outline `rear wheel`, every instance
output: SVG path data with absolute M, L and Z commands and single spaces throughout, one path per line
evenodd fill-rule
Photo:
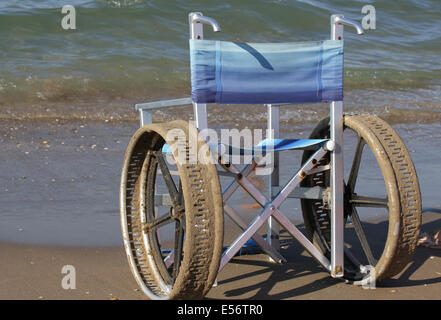
M 395 130 L 382 120 L 371 115 L 344 116 L 344 147 L 345 189 L 344 197 L 345 235 L 345 269 L 344 278 L 349 281 L 357 282 L 367 278 L 368 274 L 376 280 L 388 278 L 398 274 L 410 261 L 416 248 L 421 224 L 421 199 L 418 181 L 415 169 L 407 149 Z M 321 249 L 326 256 L 330 259 L 330 218 L 329 201 L 302 199 L 301 204 L 306 229 L 314 244 Z M 301 184 L 306 187 L 320 186 L 324 190 L 325 198 L 329 200 L 330 170 L 309 175 Z M 329 117 L 320 122 L 311 135 L 313 139 L 329 138 Z M 326 166 L 331 162 L 329 154 L 321 160 L 320 165 Z M 312 152 L 306 151 L 303 156 L 303 162 L 309 158 Z
M 222 251 L 223 235 L 223 212 L 221 191 L 216 168 L 204 139 L 199 136 L 197 130 L 183 121 L 176 121 L 164 124 L 153 124 L 142 127 L 134 134 L 127 149 L 123 167 L 120 193 L 121 211 L 121 225 L 126 252 L 131 270 L 138 284 L 146 295 L 152 299 L 200 299 L 209 291 L 216 277 Z M 191 150 L 190 141 L 197 142 L 197 149 Z M 193 153 L 204 149 L 206 152 Z

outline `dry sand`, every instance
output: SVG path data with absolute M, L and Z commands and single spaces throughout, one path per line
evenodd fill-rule
M 339 280 L 333 279 L 310 257 L 295 242 L 284 252 L 289 262 L 283 265 L 277 265 L 267 262 L 265 255 L 244 256 L 236 258 L 219 274 L 218 285 L 209 292 L 207 298 L 214 299 L 358 299 L 364 300 L 387 299 L 416 299 L 420 300 L 441 299 L 441 250 L 418 247 L 412 263 L 399 275 L 383 283 L 375 289 L 365 289 L 344 283 Z M 0 275 L 0 299 L 107 299 L 147 299 L 137 287 L 129 270 L 123 248 L 91 248 L 51 247 L 5 244 L 0 244 Z M 76 289 L 64 290 L 61 285 L 63 277 L 62 269 L 63 265 L 74 265 L 76 272 Z M 438 211 L 429 212 L 425 211 L 423 230 L 429 231 L 441 226 L 441 215 Z

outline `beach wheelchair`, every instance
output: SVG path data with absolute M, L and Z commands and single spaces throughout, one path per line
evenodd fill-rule
M 405 145 L 392 127 L 378 117 L 367 114 L 343 115 L 343 26 L 355 27 L 357 34 L 364 34 L 361 25 L 340 15 L 331 15 L 331 40 L 290 43 L 252 43 L 203 40 L 203 24 L 209 24 L 215 33 L 221 30 L 217 22 L 199 12 L 189 13 L 192 98 L 186 98 L 137 104 L 136 109 L 140 112 L 141 125 L 129 142 L 123 164 L 120 189 L 120 208 L 123 240 L 131 271 L 142 291 L 151 299 L 199 299 L 205 296 L 216 281 L 218 272 L 245 247 L 252 243 L 274 263 L 287 262 L 281 253 L 281 234 L 292 236 L 331 276 L 358 285 L 392 277 L 404 269 L 415 251 L 421 223 L 421 198 L 416 171 Z M 265 104 L 268 113 L 266 138 L 253 146 L 231 145 L 211 139 L 208 133 L 207 107 L 209 103 L 224 104 Z M 330 102 L 330 116 L 317 125 L 308 139 L 280 139 L 279 110 L 293 104 Z M 193 104 L 194 124 L 181 120 L 152 124 L 152 110 Z M 239 188 L 248 194 L 262 210 L 250 223 L 228 201 Z M 299 171 L 293 173 L 284 186 L 280 184 L 280 153 L 300 149 L 303 153 Z M 365 208 L 382 209 L 387 215 L 386 225 L 369 224 L 375 237 L 369 239 L 366 227 L 361 221 L 359 211 Z M 291 198 L 300 199 L 305 233 L 282 213 L 281 204 Z M 224 213 L 241 229 L 241 234 L 231 243 L 224 245 Z M 361 195 L 357 188 L 370 180 L 377 181 L 385 192 L 382 196 Z M 344 169 L 344 136 L 347 132 L 355 139 L 346 176 Z M 262 191 L 251 176 L 257 170 L 271 168 L 265 172 L 269 190 Z M 365 180 L 358 179 L 360 168 L 376 164 L 380 174 L 372 174 Z M 378 243 L 375 226 L 387 230 L 384 242 Z M 239 165 L 232 160 L 232 155 L 251 159 Z M 369 150 L 371 161 L 365 164 L 362 156 Z M 230 180 L 222 191 L 219 177 Z M 348 243 L 347 232 L 354 234 L 355 243 Z M 262 234 L 264 226 L 268 232 Z

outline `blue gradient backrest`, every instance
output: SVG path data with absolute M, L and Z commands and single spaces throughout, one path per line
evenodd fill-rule
M 190 52 L 192 99 L 197 103 L 253 104 L 274 103 L 307 103 L 327 101 L 343 101 L 343 40 L 333 40 L 287 43 L 250 43 L 203 40 L 191 40 L 190 42 Z

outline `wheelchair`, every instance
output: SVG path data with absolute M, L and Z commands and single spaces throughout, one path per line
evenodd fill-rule
M 191 12 L 189 16 L 192 97 L 136 104 L 141 120 L 141 126 L 131 138 L 124 157 L 120 188 L 120 204 L 122 235 L 129 266 L 139 287 L 151 299 L 202 299 L 216 282 L 218 274 L 232 258 L 251 242 L 275 263 L 287 262 L 281 253 L 281 232 L 291 236 L 333 277 L 357 285 L 389 278 L 401 272 L 411 260 L 417 245 L 421 222 L 421 198 L 417 175 L 409 153 L 395 130 L 384 121 L 372 114 L 343 114 L 343 40 L 344 26 L 354 27 L 358 34 L 364 34 L 361 25 L 340 15 L 331 15 L 331 40 L 287 43 L 252 43 L 204 40 L 203 24 L 210 25 L 215 33 L 220 31 L 219 23 L 199 12 Z M 208 139 L 207 107 L 209 103 L 224 104 L 265 104 L 268 112 L 267 138 L 252 147 L 233 146 Z M 330 102 L 330 116 L 319 122 L 308 139 L 280 139 L 280 109 L 293 104 Z M 380 209 L 387 214 L 386 238 L 383 244 L 369 236 L 358 211 L 367 209 Z M 193 105 L 194 125 L 181 119 L 165 123 L 152 123 L 152 110 Z M 248 223 L 228 201 L 239 188 L 252 197 L 262 211 Z M 299 171 L 293 173 L 284 186 L 280 184 L 279 153 L 301 149 L 303 153 Z M 360 169 L 375 163 L 381 174 L 368 176 L 385 191 L 382 196 L 361 195 L 357 188 L 368 180 L 358 179 Z M 282 213 L 281 205 L 289 198 L 300 199 L 305 233 Z M 262 191 L 250 176 L 263 162 L 272 166 L 265 176 L 268 180 L 268 190 Z M 230 245 L 224 246 L 224 214 L 242 231 Z M 345 134 L 351 134 L 356 141 L 346 179 L 344 170 Z M 240 166 L 230 159 L 232 154 L 249 157 L 249 161 Z M 222 190 L 219 176 L 230 180 Z M 363 163 L 363 155 L 369 151 L 370 163 Z M 347 232 L 354 233 L 353 243 L 348 243 Z M 380 249 L 374 252 L 372 242 Z M 265 226 L 268 233 L 262 235 Z

